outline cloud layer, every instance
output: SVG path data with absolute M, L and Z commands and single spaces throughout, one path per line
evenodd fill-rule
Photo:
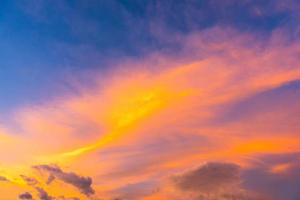
M 300 198 L 297 186 L 300 182 L 298 157 L 300 150 L 299 127 L 300 111 L 299 103 L 300 95 L 300 44 L 298 26 L 295 22 L 298 7 L 294 1 L 266 1 L 266 4 L 234 1 L 206 1 L 207 12 L 199 5 L 187 4 L 177 7 L 168 1 L 149 5 L 146 15 L 156 12 L 145 28 L 165 47 L 131 57 L 120 56 L 115 59 L 108 60 L 103 71 L 95 68 L 81 69 L 65 77 L 66 81 L 71 87 L 70 91 L 45 100 L 41 103 L 21 106 L 9 115 L 5 115 L 5 120 L 0 125 L 0 192 L 8 200 L 21 199 L 60 200 L 69 199 L 105 199 L 110 200 L 115 198 L 137 200 L 184 200 L 188 199 L 217 200 L 294 200 Z M 235 8 L 239 8 L 241 17 L 247 13 L 250 28 L 259 21 L 263 27 L 254 31 L 244 31 L 244 24 L 234 24 L 233 15 L 223 22 L 222 18 Z M 71 7 L 55 2 L 59 12 L 69 14 L 63 18 L 76 34 L 85 34 L 77 29 L 73 19 L 81 19 L 83 24 L 89 20 L 76 17 Z M 34 18 L 43 14 L 47 9 L 42 2 L 29 15 Z M 206 27 L 202 17 L 196 22 L 193 13 L 197 16 L 205 16 L 212 20 L 213 26 Z M 181 19 L 185 31 L 175 31 L 176 25 L 167 22 Z M 280 15 L 288 12 L 286 26 L 280 26 Z M 143 23 L 127 15 L 128 23 Z M 82 81 L 80 74 L 84 74 L 89 81 Z M 98 52 L 93 52 L 92 58 L 98 58 Z M 156 17 L 163 19 L 160 24 Z M 196 28 L 194 24 L 203 24 Z M 175 14 L 180 7 L 180 14 Z

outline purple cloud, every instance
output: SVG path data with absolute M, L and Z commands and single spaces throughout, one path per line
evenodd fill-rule
M 32 199 L 32 195 L 28 192 L 24 192 L 26 193 L 23 193 L 19 195 L 19 199 L 24 200 L 31 200 Z
M 32 167 L 38 170 L 43 171 L 44 171 L 50 174 L 48 179 L 47 182 L 49 184 L 56 178 L 61 180 L 76 187 L 77 188 L 84 194 L 88 196 L 94 194 L 94 191 L 92 187 L 91 188 L 92 183 L 92 179 L 90 177 L 86 177 L 80 176 L 72 172 L 66 172 L 62 171 L 59 167 L 52 165 L 38 165 Z

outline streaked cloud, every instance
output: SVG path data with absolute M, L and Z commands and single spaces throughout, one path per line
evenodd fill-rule
M 114 5 L 123 9 L 116 18 L 124 17 L 125 27 L 136 24 L 148 31 L 152 39 L 164 47 L 151 51 L 146 50 L 136 56 L 119 56 L 107 59 L 103 68 L 80 68 L 75 72 L 71 70 L 64 78 L 65 83 L 73 89 L 65 93 L 61 91 L 39 103 L 26 104 L 15 109 L 10 115 L 1 114 L 0 135 L 0 193 L 4 194 L 6 199 L 39 199 L 43 200 L 88 199 L 165 199 L 184 200 L 188 199 L 219 200 L 239 199 L 244 200 L 293 200 L 298 198 L 300 141 L 299 137 L 300 61 L 300 42 L 295 21 L 298 7 L 294 1 L 268 1 L 264 3 L 229 1 L 218 3 L 208 0 L 202 7 L 195 2 L 172 7 L 172 2 L 149 3 L 144 11 L 145 16 L 156 15 L 143 25 L 143 20 L 136 19 L 126 6 L 113 1 L 106 6 Z M 91 5 L 56 3 L 49 7 L 64 15 L 63 21 L 72 33 L 72 41 L 78 37 L 79 50 L 72 44 L 57 44 L 61 52 L 68 45 L 68 51 L 77 51 L 70 57 L 85 63 L 100 64 L 93 60 L 99 58 L 99 51 L 86 36 L 96 36 L 102 24 L 92 17 L 78 16 L 74 9 L 78 7 L 85 12 Z M 44 23 L 53 18 L 45 11 L 49 9 L 43 1 L 37 1 L 37 5 L 21 5 L 21 9 L 27 17 L 40 23 Z M 247 17 L 247 26 L 234 21 L 237 15 Z M 255 31 L 247 31 L 254 23 L 263 26 Z M 222 21 L 231 9 L 234 14 Z M 173 24 L 168 22 L 181 20 L 182 24 Z M 91 56 L 81 55 L 87 49 Z M 285 27 L 279 25 L 289 18 Z M 52 84 L 62 84 L 52 78 Z M 177 26 L 183 27 L 181 31 L 176 31 Z
M 292 44 L 284 42 L 275 34 L 269 41 L 264 42 L 248 34 L 242 34 L 235 30 L 223 30 L 217 27 L 203 32 L 195 33 L 181 39 L 183 49 L 180 57 L 159 53 L 148 57 L 141 61 L 129 61 L 118 64 L 128 70 L 117 69 L 109 73 L 110 78 L 98 81 L 98 86 L 92 89 L 82 89 L 80 95 L 63 97 L 43 105 L 25 108 L 15 114 L 16 122 L 22 132 L 16 139 L 11 138 L 11 145 L 18 143 L 36 144 L 21 152 L 33 163 L 56 162 L 63 166 L 69 163 L 97 177 L 106 177 L 103 183 L 108 190 L 123 186 L 119 180 L 126 182 L 137 176 L 131 184 L 150 178 L 157 179 L 158 172 L 169 172 L 174 168 L 179 170 L 199 162 L 227 159 L 245 166 L 261 152 L 268 153 L 279 153 L 297 151 L 300 143 L 297 136 L 297 127 L 292 125 L 286 135 L 276 134 L 281 123 L 274 125 L 273 121 L 282 121 L 284 117 L 272 96 L 290 90 L 300 77 L 297 54 L 299 49 L 297 40 Z M 77 187 L 85 194 L 93 194 L 90 179 L 83 178 L 84 184 L 79 183 L 81 179 L 76 174 L 64 172 L 59 168 L 48 165 L 36 165 L 36 168 L 49 173 L 48 184 L 54 181 L 54 177 Z M 266 116 L 263 120 L 268 120 L 275 127 L 264 132 L 268 123 L 260 124 L 257 116 Z M 259 110 L 249 107 L 253 101 L 257 105 L 269 105 Z M 102 164 L 82 165 L 81 161 L 88 159 Z M 292 102 L 293 93 L 286 93 L 288 100 Z M 268 107 L 273 110 L 276 114 L 269 115 Z M 233 113 L 241 111 L 240 107 L 248 109 L 241 113 Z M 179 145 L 184 142 L 190 146 Z M 138 66 L 146 66 L 140 70 Z M 208 36 L 214 35 L 213 40 Z M 139 164 L 134 163 L 138 158 Z M 236 35 L 233 39 L 230 35 Z M 147 67 L 155 65 L 151 69 Z

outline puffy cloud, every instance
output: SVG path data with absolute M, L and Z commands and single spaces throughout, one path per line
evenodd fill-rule
M 62 195 L 63 196 L 54 196 L 49 194 L 43 187 L 44 183 L 42 181 L 38 181 L 36 178 L 23 175 L 20 175 L 20 176 L 25 183 L 29 186 L 37 191 L 37 195 L 40 200 L 79 200 L 79 198 L 75 197 L 66 197 Z M 26 192 L 19 195 L 19 199 L 25 200 L 30 199 L 34 199 L 32 194 Z M 57 177 L 52 174 L 51 173 L 48 177 L 48 178 L 45 183 L 48 185 Z M 57 169 L 51 169 L 55 171 L 60 171 L 60 170 L 57 166 Z M 70 179 L 65 178 L 67 179 L 65 180 L 72 180 L 72 177 L 70 177 Z M 73 180 L 76 181 L 76 180 L 77 179 Z
M 197 191 L 207 193 L 230 187 L 234 184 L 239 184 L 239 166 L 229 163 L 215 163 L 211 162 L 204 165 L 196 169 L 174 177 L 173 181 L 177 187 L 181 190 L 186 191 Z
M 49 196 L 47 192 L 40 186 L 40 182 L 35 178 L 24 175 L 20 175 L 20 176 L 27 185 L 34 188 L 38 193 L 39 199 L 42 200 L 53 200 L 53 197 Z M 32 195 L 28 193 L 24 193 L 24 194 L 19 195 L 19 199 L 22 196 L 24 199 L 30 195 L 30 196 Z
M 242 180 L 240 177 L 241 167 L 237 165 L 232 163 L 211 162 L 200 166 L 200 167 L 173 176 L 166 182 L 161 187 L 156 193 L 145 198 L 146 199 L 170 199 L 183 200 L 187 199 L 196 200 L 232 200 L 236 199 L 241 200 L 260 200 L 261 198 L 244 189 L 241 185 Z
M 26 193 L 23 193 L 19 195 L 19 199 L 24 200 L 31 200 L 32 199 L 32 195 L 28 192 L 24 192 Z
M 40 200 L 53 200 L 54 198 L 48 195 L 48 193 L 42 188 L 38 187 L 34 188 L 36 189 L 39 195 Z
M 65 172 L 61 170 L 58 166 L 50 165 L 38 165 L 32 167 L 35 168 L 35 169 L 49 173 L 49 177 L 47 181 L 48 184 L 52 182 L 54 178 L 54 177 L 64 182 L 72 185 L 79 189 L 82 193 L 88 196 L 94 194 L 94 191 L 92 187 L 91 188 L 92 183 L 92 179 L 89 177 L 83 177 L 76 174 L 72 172 Z

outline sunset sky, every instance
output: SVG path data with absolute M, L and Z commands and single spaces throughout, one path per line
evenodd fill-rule
M 0 200 L 300 200 L 300 2 L 296 0 L 50 0 L 2 0 L 0 4 Z

